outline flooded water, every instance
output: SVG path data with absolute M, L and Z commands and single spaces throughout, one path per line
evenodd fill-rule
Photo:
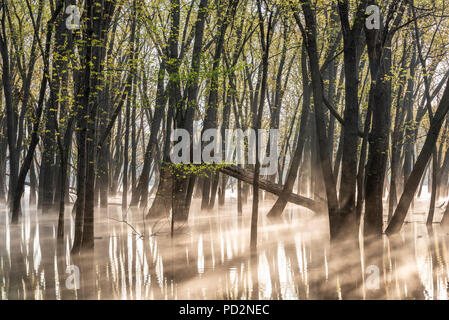
M 169 233 L 169 222 L 166 218 L 158 221 L 144 221 L 142 212 L 138 210 L 122 212 L 118 205 L 96 212 L 95 249 L 80 256 L 70 256 L 69 250 L 73 235 L 73 220 L 68 207 L 64 243 L 56 243 L 56 216 L 27 210 L 20 225 L 9 225 L 5 207 L 0 211 L 0 299 L 448 299 L 449 254 L 449 232 L 436 225 L 429 231 L 421 221 L 420 215 L 412 216 L 413 222 L 405 225 L 400 235 L 356 246 L 347 244 L 330 245 L 326 218 L 295 207 L 288 208 L 281 222 L 269 222 L 262 213 L 259 220 L 258 253 L 252 257 L 249 253 L 249 206 L 241 218 L 237 217 L 235 202 L 226 206 L 211 213 L 201 213 L 194 204 L 188 224 L 177 227 L 173 239 Z M 261 213 L 268 211 L 269 203 L 261 207 Z

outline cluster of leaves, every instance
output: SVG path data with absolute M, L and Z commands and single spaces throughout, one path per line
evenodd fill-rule
M 233 164 L 223 162 L 221 163 L 216 163 L 186 164 L 180 163 L 182 164 L 177 164 L 170 162 L 161 162 L 162 166 L 161 165 L 162 170 L 167 170 L 173 176 L 181 178 L 187 178 L 187 176 L 193 175 L 199 177 L 206 177 L 206 178 L 224 168 L 231 166 Z

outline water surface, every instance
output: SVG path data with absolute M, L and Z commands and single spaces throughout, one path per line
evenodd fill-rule
M 95 214 L 95 250 L 72 257 L 69 250 L 73 235 L 73 220 L 70 207 L 66 213 L 66 234 L 63 244 L 56 241 L 56 216 L 26 209 L 20 225 L 10 225 L 4 207 L 0 213 L 0 299 L 448 299 L 448 249 L 449 232 L 436 225 L 429 230 L 422 222 L 422 215 L 411 215 L 412 222 L 405 225 L 400 235 L 355 246 L 351 244 L 330 245 L 326 215 L 318 216 L 294 206 L 288 208 L 281 221 L 275 223 L 263 217 L 271 204 L 262 205 L 259 222 L 258 251 L 256 257 L 249 255 L 249 217 L 250 207 L 246 207 L 243 217 L 237 217 L 235 202 L 207 214 L 198 210 L 198 204 L 194 203 L 188 224 L 177 226 L 174 237 L 170 235 L 168 218 L 157 221 L 144 221 L 142 210 L 123 212 L 119 206 L 111 206 L 107 209 L 98 209 Z M 75 283 L 76 270 L 79 270 L 79 289 Z

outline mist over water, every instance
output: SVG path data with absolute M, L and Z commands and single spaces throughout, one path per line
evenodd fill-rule
M 135 208 L 125 212 L 118 206 L 111 206 L 107 209 L 95 209 L 95 249 L 76 257 L 70 255 L 74 224 L 70 207 L 66 212 L 65 237 L 63 245 L 56 241 L 57 220 L 55 215 L 39 213 L 35 210 L 25 210 L 20 225 L 10 225 L 6 209 L 2 208 L 0 222 L 0 299 L 7 299 L 448 299 L 449 261 L 448 257 L 449 231 L 435 224 L 432 229 L 426 229 L 418 204 L 399 235 L 375 241 L 366 241 L 358 246 L 353 244 L 330 244 L 327 214 L 318 215 L 295 206 L 288 206 L 281 220 L 271 221 L 264 217 L 272 203 L 268 201 L 261 203 L 260 212 L 257 256 L 251 257 L 249 248 L 251 204 L 245 206 L 242 218 L 237 216 L 236 203 L 229 201 L 226 206 L 207 213 L 199 210 L 200 203 L 194 201 L 188 223 L 176 226 L 173 239 L 170 234 L 170 222 L 168 218 L 152 221 L 142 219 L 145 212 Z M 70 266 L 79 268 L 79 288 L 73 288 L 73 270 Z

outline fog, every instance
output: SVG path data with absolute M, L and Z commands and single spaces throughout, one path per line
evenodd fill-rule
M 26 209 L 20 224 L 10 226 L 6 209 L 2 207 L 0 225 L 0 299 L 448 299 L 448 231 L 437 225 L 427 229 L 421 212 L 429 202 L 425 195 L 415 205 L 399 235 L 379 240 L 366 239 L 357 245 L 345 243 L 330 244 L 327 213 L 317 214 L 290 204 L 280 220 L 268 220 L 265 215 L 272 203 L 268 201 L 261 202 L 260 211 L 257 255 L 250 255 L 250 205 L 244 206 L 243 217 L 237 217 L 236 204 L 231 198 L 226 205 L 208 213 L 199 210 L 200 203 L 194 199 L 188 223 L 176 225 L 172 237 L 169 218 L 145 221 L 143 211 L 136 209 L 125 212 L 118 206 L 95 210 L 95 248 L 79 255 L 69 255 L 74 231 L 74 220 L 69 207 L 66 213 L 64 244 L 58 244 L 56 238 L 57 222 L 56 215 Z

